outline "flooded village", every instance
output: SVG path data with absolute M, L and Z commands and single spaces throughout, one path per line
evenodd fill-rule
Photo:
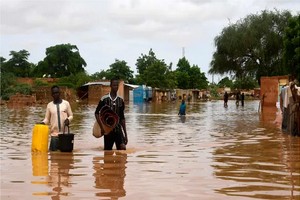
M 50 87 L 37 88 L 32 96 L 15 95 L 6 103 L 1 105 L 1 148 L 2 154 L 1 166 L 2 170 L 1 199 L 110 199 L 221 199 L 300 199 L 300 137 L 291 133 L 282 132 L 280 124 L 274 123 L 279 112 L 278 99 L 281 87 L 287 83 L 289 77 L 263 77 L 260 90 L 251 92 L 243 105 L 238 107 L 233 93 L 228 103 L 228 107 L 224 108 L 221 89 L 219 99 L 212 99 L 205 91 L 187 90 L 162 91 L 158 89 L 121 83 L 119 93 L 126 101 L 125 115 L 129 140 L 127 151 L 103 151 L 103 140 L 92 136 L 92 127 L 95 120 L 94 113 L 99 97 L 109 91 L 109 82 L 103 81 L 86 83 L 76 91 L 61 86 L 62 97 L 69 100 L 73 108 L 74 118 L 70 127 L 75 136 L 73 152 L 68 153 L 60 152 L 34 153 L 30 152 L 32 127 L 44 117 L 46 103 L 51 100 Z M 184 121 L 178 115 L 180 97 L 187 100 L 187 113 Z M 15 193 L 16 186 L 22 193 Z M 298 112 L 294 119 L 300 120 Z
M 299 58 L 300 24 L 300 0 L 278 1 L 263 0 L 241 1 L 205 1 L 185 0 L 167 1 L 125 0 L 77 1 L 61 0 L 55 1 L 1 0 L 0 97 L 0 172 L 0 200 L 7 200 L 178 200 L 300 200 L 300 65 Z
M 180 101 L 183 99 L 188 102 L 204 102 L 214 100 L 223 100 L 225 91 L 229 94 L 229 100 L 236 100 L 236 94 L 244 93 L 247 100 L 259 100 L 258 111 L 263 112 L 264 108 L 276 108 L 277 110 L 274 120 L 275 123 L 281 123 L 280 111 L 280 95 L 281 89 L 289 84 L 290 76 L 276 76 L 272 77 L 261 77 L 261 88 L 250 90 L 235 90 L 233 91 L 229 88 L 217 88 L 217 96 L 211 97 L 209 90 L 189 89 L 166 89 L 154 88 L 144 85 L 138 85 L 128 84 L 121 81 L 119 85 L 118 95 L 122 97 L 126 103 L 132 102 L 136 104 L 145 103 L 159 103 Z M 100 97 L 110 92 L 110 80 L 98 81 L 88 82 L 75 90 L 67 87 L 62 87 L 62 97 L 71 102 L 94 104 L 98 104 Z M 7 103 L 9 105 L 25 105 L 46 104 L 52 100 L 50 86 L 40 86 L 35 88 L 33 95 L 27 95 L 17 94 L 11 97 Z M 291 104 L 291 114 L 289 114 L 289 133 L 293 135 L 300 135 L 300 122 L 299 99 L 300 93 L 298 89 L 292 97 Z M 25 78 L 19 78 L 18 81 L 22 83 L 33 85 L 35 79 Z M 55 84 L 56 79 L 50 78 L 39 79 L 39 81 L 43 81 L 47 84 Z

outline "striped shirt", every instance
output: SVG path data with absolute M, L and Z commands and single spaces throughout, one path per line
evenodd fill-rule
M 120 122 L 124 119 L 125 119 L 124 115 L 124 111 L 125 107 L 123 99 L 119 96 L 117 95 L 115 99 L 112 99 L 109 92 L 109 94 L 104 95 L 99 102 L 99 103 L 96 109 L 95 114 L 99 114 L 100 111 L 102 107 L 106 105 L 110 107 L 119 117 Z

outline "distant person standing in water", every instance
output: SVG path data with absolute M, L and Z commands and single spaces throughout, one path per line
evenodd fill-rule
M 60 88 L 55 85 L 51 87 L 51 94 L 53 99 L 54 100 L 49 103 L 48 104 L 46 110 L 45 118 L 42 122 L 42 124 L 50 124 L 51 139 L 50 144 L 49 150 L 51 151 L 55 151 L 59 150 L 58 144 L 59 138 L 58 140 L 58 135 L 62 133 L 64 129 L 65 126 L 69 126 L 70 121 L 73 119 L 73 114 L 69 102 L 63 99 L 61 99 L 60 94 Z
M 181 115 L 186 115 L 186 107 L 185 100 L 182 100 L 179 110 L 179 111 L 178 115 L 183 116 Z
M 241 96 L 241 105 L 244 106 L 244 93 L 242 93 Z
M 228 104 L 227 104 L 229 96 L 227 92 L 225 90 L 224 97 L 224 106 L 225 108 L 228 107 Z
M 239 106 L 240 94 L 239 90 L 236 94 L 236 106 Z

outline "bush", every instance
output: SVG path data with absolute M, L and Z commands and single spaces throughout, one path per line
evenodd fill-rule
M 4 100 L 8 100 L 9 98 L 13 93 L 13 87 L 16 83 L 16 76 L 15 78 L 14 74 L 10 73 L 1 73 L 1 98 Z
M 31 95 L 32 93 L 32 87 L 28 84 L 14 84 L 16 85 L 11 85 L 3 90 L 2 97 L 3 100 L 9 100 L 9 99 L 11 96 L 16 94 L 17 93 L 23 94 L 26 95 Z
M 57 84 L 61 86 L 66 86 L 75 89 L 90 81 L 91 79 L 86 73 L 82 72 L 74 75 L 73 74 L 69 76 L 60 78 L 59 82 Z
M 14 89 L 15 89 L 15 93 L 18 93 L 26 95 L 31 95 L 32 93 L 32 86 L 28 84 L 17 84 Z
M 209 91 L 212 98 L 215 98 L 219 97 L 219 93 L 218 95 L 217 88 L 219 88 L 215 85 L 213 84 L 209 86 Z
M 59 82 L 55 85 L 61 86 L 65 86 L 69 88 L 75 88 L 74 84 L 67 82 Z
M 44 86 L 48 86 L 49 84 L 48 83 L 38 79 L 35 79 L 34 81 L 34 85 L 35 87 Z

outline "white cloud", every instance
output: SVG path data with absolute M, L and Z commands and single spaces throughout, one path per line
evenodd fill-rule
M 199 66 L 203 72 L 207 72 L 211 57 L 214 49 L 213 40 L 229 22 L 233 23 L 251 13 L 258 13 L 262 10 L 267 9 L 289 10 L 295 15 L 300 5 L 299 0 L 250 0 L 246 1 L 238 0 L 119 0 L 87 0 L 83 1 L 75 0 L 0 0 L 1 24 L 0 55 L 6 58 L 11 50 L 17 51 L 23 49 L 29 50 L 31 56 L 29 61 L 36 63 L 45 57 L 45 49 L 56 44 L 69 43 L 77 45 L 82 56 L 88 64 L 87 71 L 91 73 L 107 68 L 116 58 L 127 61 L 130 66 L 135 70 L 135 61 L 142 53 L 147 54 L 152 47 L 157 57 L 173 63 L 174 68 L 182 54 L 182 47 L 186 48 L 186 56 L 191 63 Z

